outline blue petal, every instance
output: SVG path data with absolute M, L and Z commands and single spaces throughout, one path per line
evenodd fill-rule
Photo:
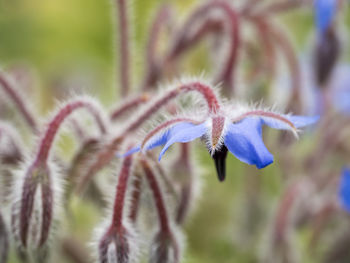
M 174 126 L 170 129 L 169 128 L 168 133 L 166 137 L 166 143 L 161 152 L 159 156 L 159 160 L 160 160 L 167 149 L 174 143 L 179 142 L 183 143 L 188 142 L 200 137 L 206 133 L 208 129 L 205 121 L 204 123 L 197 125 L 195 125 L 191 123 L 181 123 Z
M 259 118 L 249 117 L 244 119 L 238 123 L 231 124 L 227 127 L 227 131 L 224 138 L 224 142 L 229 151 L 236 156 L 239 160 L 248 164 L 252 164 L 256 165 L 259 169 L 263 168 L 273 162 L 273 157 L 271 153 L 266 148 L 262 139 L 262 127 L 263 121 Z
M 319 116 L 311 116 L 313 117 L 305 116 L 295 116 L 283 115 L 281 116 L 285 118 L 288 120 L 297 128 L 302 128 L 302 127 L 316 123 L 319 119 Z M 287 123 L 277 119 L 269 117 L 260 117 L 265 125 L 275 129 L 279 129 L 286 130 L 291 129 L 290 125 L 287 124 Z
M 318 116 L 283 116 L 293 123 L 293 125 L 297 128 L 301 128 L 306 126 L 311 125 L 315 123 L 319 120 L 320 117 Z
M 336 12 L 336 8 L 337 0 L 316 0 L 315 3 L 315 13 L 316 25 L 319 31 L 323 33 L 329 27 Z
M 150 150 L 161 145 L 164 145 L 168 140 L 170 133 L 171 130 L 175 128 L 176 124 L 175 126 L 166 131 L 162 134 L 150 139 L 150 142 L 147 143 L 145 147 L 146 150 Z
M 344 168 L 342 172 L 342 174 L 340 180 L 338 195 L 338 197 L 342 206 L 346 211 L 350 213 L 350 169 L 348 168 Z
M 116 155 L 118 158 L 125 157 L 129 156 L 130 155 L 140 151 L 141 147 L 140 149 L 140 146 L 137 146 L 129 150 L 125 153 L 124 154 L 116 153 Z

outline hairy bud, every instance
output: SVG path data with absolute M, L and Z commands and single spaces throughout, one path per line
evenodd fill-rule
M 175 263 L 180 262 L 180 256 L 181 246 L 180 248 L 181 243 L 177 237 L 171 232 L 167 232 L 161 231 L 155 235 L 151 246 L 150 257 L 149 263 Z
M 136 261 L 138 254 L 138 243 L 135 232 L 132 225 L 128 223 L 129 216 L 124 215 L 126 211 L 126 207 L 128 204 L 127 197 L 128 193 L 127 189 L 132 167 L 132 156 L 128 156 L 123 161 L 121 169 L 118 177 L 118 181 L 116 186 L 115 197 L 113 205 L 113 212 L 111 218 L 107 223 L 108 228 L 102 227 L 103 232 L 97 235 L 98 239 L 97 244 L 97 252 L 98 262 L 103 263 L 127 263 Z
M 58 215 L 58 206 L 57 201 L 61 199 L 58 195 L 60 192 L 57 186 L 61 184 L 57 181 L 57 175 L 53 175 L 54 173 L 53 165 L 44 165 L 39 163 L 35 163 L 28 167 L 26 172 L 19 180 L 15 186 L 15 199 L 12 208 L 12 216 L 11 220 L 12 230 L 20 256 L 35 262 L 46 262 L 47 257 L 48 242 L 52 232 L 53 219 Z
M 334 29 L 330 26 L 323 34 L 319 36 L 314 56 L 315 73 L 315 77 L 318 85 L 322 87 L 326 84 L 329 79 L 331 74 L 338 59 L 340 51 L 340 44 L 336 33 Z
M 133 258 L 130 254 L 131 251 L 130 246 L 132 246 L 131 241 L 131 237 L 128 231 L 124 227 L 118 230 L 111 227 L 105 234 L 100 241 L 98 245 L 98 253 L 99 261 L 97 262 L 104 263 L 125 263 L 132 262 Z

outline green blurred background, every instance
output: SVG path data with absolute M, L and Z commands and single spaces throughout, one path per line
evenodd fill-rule
M 117 77 L 118 61 L 115 15 L 113 2 L 104 0 L 0 0 L 0 66 L 6 69 L 20 65 L 30 66 L 36 76 L 32 99 L 39 112 L 45 113 L 52 109 L 53 101 L 70 97 L 72 87 L 84 93 L 86 92 L 99 98 L 109 108 L 118 101 Z M 202 171 L 203 191 L 194 213 L 186 225 L 187 247 L 184 263 L 236 262 L 245 263 L 258 261 L 273 213 L 280 195 L 284 188 L 284 178 L 282 170 L 279 166 L 278 148 L 274 143 L 277 132 L 267 131 L 266 135 L 267 145 L 275 155 L 275 163 L 260 171 L 241 163 L 230 154 L 227 161 L 228 165 L 227 180 L 223 183 L 219 183 L 216 177 L 212 160 L 203 146 L 198 146 L 195 156 Z M 152 17 L 159 6 L 166 1 L 152 0 L 133 0 L 130 4 L 133 26 L 132 41 L 132 81 L 135 87 L 141 82 L 144 70 L 144 51 Z M 308 48 L 310 36 L 313 29 L 313 21 L 311 10 L 300 10 L 281 16 L 280 20 L 290 28 L 290 35 L 297 45 L 299 54 Z M 80 239 L 89 243 L 91 235 L 91 230 L 101 218 L 96 208 L 77 199 L 72 205 L 74 213 L 74 219 L 69 229 Z M 197 73 L 210 70 L 205 54 L 205 48 L 200 47 L 196 50 L 191 52 L 186 73 Z M 192 8 L 203 1 L 185 0 L 167 1 L 172 4 L 175 13 L 180 14 L 179 18 L 185 18 Z M 312 147 L 312 137 L 307 134 L 291 150 L 299 153 L 300 160 Z M 300 251 L 305 250 L 308 238 L 308 229 L 300 232 Z M 311 258 L 304 252 L 302 262 L 318 262 L 316 258 Z M 12 254 L 10 262 L 17 262 Z M 69 262 L 61 258 L 56 262 Z M 349 15 L 345 24 L 349 25 Z

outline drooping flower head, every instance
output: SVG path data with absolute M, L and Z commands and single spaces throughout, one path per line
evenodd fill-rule
M 299 127 L 300 128 L 313 123 L 317 121 L 318 117 L 310 117 L 286 115 L 262 109 L 256 109 L 252 107 L 243 107 L 239 105 L 233 107 L 229 107 L 221 103 L 211 88 L 206 86 L 207 99 L 208 105 L 208 112 L 205 116 L 183 117 L 179 117 L 163 122 L 147 134 L 139 147 L 133 149 L 127 153 L 127 155 L 140 150 L 149 150 L 161 145 L 165 145 L 159 155 L 159 161 L 172 144 L 179 142 L 184 143 L 189 142 L 197 138 L 205 139 L 208 150 L 215 162 L 217 173 L 220 181 L 225 180 L 225 161 L 228 151 L 235 155 L 239 160 L 248 164 L 255 165 L 258 169 L 263 168 L 273 162 L 273 157 L 264 144 L 262 137 L 262 127 L 265 125 L 275 129 L 290 130 L 296 135 Z

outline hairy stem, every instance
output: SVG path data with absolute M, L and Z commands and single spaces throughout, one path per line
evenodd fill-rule
M 116 188 L 116 192 L 114 202 L 113 212 L 112 223 L 115 228 L 115 229 L 119 230 L 122 228 L 123 222 L 123 216 L 124 208 L 126 203 L 125 200 L 128 183 L 131 174 L 132 156 L 131 154 L 130 156 L 126 157 L 123 161 L 120 173 L 118 178 L 118 182 Z
M 146 54 L 146 59 L 147 71 L 141 86 L 141 90 L 146 90 L 154 86 L 158 79 L 161 73 L 161 69 L 160 64 L 162 63 L 159 58 L 156 57 L 155 50 L 157 46 L 157 43 L 159 40 L 161 29 L 164 24 L 166 24 L 169 19 L 170 13 L 170 9 L 168 5 L 163 5 L 158 11 L 152 24 L 148 40 Z
M 170 50 L 168 57 L 168 60 L 180 53 L 181 48 L 184 44 L 183 41 L 186 34 L 189 28 L 196 23 L 197 20 L 201 20 L 213 10 L 218 9 L 222 11 L 226 18 L 227 19 L 223 20 L 229 24 L 230 46 L 229 52 L 226 56 L 225 62 L 223 64 L 220 71 L 215 79 L 215 83 L 224 82 L 225 85 L 231 89 L 230 92 L 234 91 L 233 90 L 234 76 L 234 70 L 235 68 L 240 40 L 239 25 L 239 20 L 238 15 L 232 7 L 227 1 L 215 0 L 216 1 L 211 1 L 205 4 L 196 10 L 185 23 L 177 37 L 177 39 L 173 42 L 175 43 Z M 211 32 L 206 30 L 202 32 Z M 213 29 L 217 29 L 216 25 Z M 204 27 L 199 30 L 205 29 Z
M 14 103 L 17 107 L 17 108 L 24 118 L 31 129 L 35 132 L 37 132 L 37 124 L 33 114 L 30 110 L 29 106 L 26 103 L 24 99 L 13 86 L 9 79 L 5 76 L 5 73 L 1 72 L 0 73 L 0 85 L 3 89 L 5 92 Z
M 127 112 L 149 101 L 150 97 L 147 93 L 144 93 L 140 95 L 130 99 L 131 100 L 128 100 L 120 106 L 116 108 L 112 111 L 110 115 L 110 119 L 113 121 L 115 121 Z
M 151 190 L 152 191 L 154 200 L 158 215 L 158 218 L 160 226 L 162 232 L 169 232 L 170 230 L 169 222 L 169 218 L 165 205 L 163 194 L 161 190 L 156 177 L 151 168 L 149 164 L 145 159 L 141 159 L 141 163 Z
M 83 100 L 77 100 L 68 103 L 55 115 L 48 125 L 48 127 L 44 134 L 44 135 L 39 144 L 39 150 L 36 157 L 36 162 L 46 163 L 55 138 L 58 131 L 62 124 L 68 116 L 76 110 L 80 108 L 85 108 L 94 118 L 97 124 L 104 133 L 106 132 L 103 122 L 102 118 L 99 113 L 99 112 L 90 102 Z
M 127 10 L 126 4 L 126 0 L 115 0 L 117 6 L 118 12 L 119 26 L 120 48 L 120 66 L 119 64 L 120 70 L 121 92 L 122 98 L 128 95 L 130 88 L 130 76 L 129 78 L 130 70 L 130 65 L 129 61 L 130 57 L 129 50 L 129 28 Z

